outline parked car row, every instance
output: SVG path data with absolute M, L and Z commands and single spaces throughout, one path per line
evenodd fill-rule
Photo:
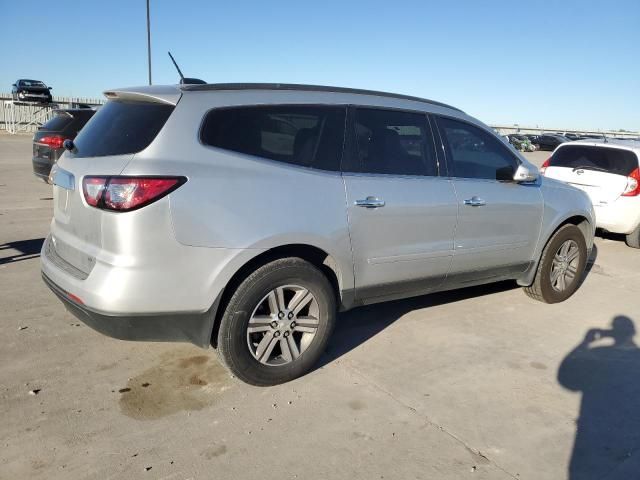
M 207 84 L 129 88 L 105 92 L 108 101 L 89 121 L 53 167 L 54 217 L 41 256 L 43 279 L 74 315 L 95 329 L 113 337 L 134 340 L 188 341 L 203 347 L 215 346 L 223 363 L 239 379 L 258 385 L 274 385 L 307 373 L 323 354 L 335 323 L 337 311 L 378 302 L 504 280 L 515 280 L 531 298 L 548 303 L 563 302 L 578 289 L 593 243 L 596 216 L 587 193 L 539 174 L 537 169 L 484 124 L 456 108 L 437 102 L 395 94 L 350 89 L 279 84 Z
M 560 133 L 545 133 L 540 135 L 532 134 L 510 134 L 506 136 L 509 142 L 519 151 L 533 151 L 538 150 L 553 151 L 561 144 L 573 141 L 584 140 L 594 140 L 605 141 L 604 135 L 592 134 Z M 625 140 L 621 138 L 619 140 Z

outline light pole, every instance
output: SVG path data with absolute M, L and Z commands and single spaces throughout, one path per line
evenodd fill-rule
M 149 85 L 152 85 L 151 61 L 151 44 L 150 21 L 150 0 L 146 0 L 147 27 L 147 39 L 148 61 L 148 81 Z

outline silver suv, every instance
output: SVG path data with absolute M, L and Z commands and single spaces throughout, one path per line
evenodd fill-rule
M 310 370 L 326 348 L 338 312 L 361 305 L 508 279 L 516 280 L 530 297 L 549 303 L 564 301 L 578 288 L 593 241 L 595 218 L 589 197 L 573 187 L 539 176 L 537 170 L 485 125 L 454 107 L 415 97 L 351 89 L 279 84 L 211 84 L 130 88 L 104 92 L 109 100 L 82 130 L 53 169 L 55 213 L 41 256 L 43 279 L 73 314 L 100 332 L 121 339 L 157 341 L 188 341 L 203 347 L 214 345 L 227 368 L 241 380 L 257 385 L 270 385 L 291 380 Z

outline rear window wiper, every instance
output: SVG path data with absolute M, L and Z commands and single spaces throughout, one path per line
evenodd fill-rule
M 572 169 L 572 173 L 578 170 L 591 170 L 600 171 L 608 173 L 610 173 L 611 172 L 607 169 L 602 167 L 592 166 L 577 166 Z

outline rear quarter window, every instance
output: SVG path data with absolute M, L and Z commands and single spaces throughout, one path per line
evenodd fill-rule
M 280 105 L 270 106 L 247 106 L 213 109 L 206 115 L 201 128 L 200 137 L 203 144 L 227 150 L 295 165 L 325 170 L 339 171 L 344 137 L 345 108 L 336 106 Z
M 100 109 L 82 129 L 74 141 L 78 157 L 94 157 L 137 153 L 147 147 L 157 135 L 174 109 L 173 105 L 145 102 L 126 102 L 110 100 Z
M 558 149 L 553 155 L 550 160 L 549 167 L 562 167 L 576 169 L 591 169 L 625 176 L 629 176 L 639 165 L 638 158 L 634 152 L 627 150 L 613 148 L 590 146 L 566 146 Z

